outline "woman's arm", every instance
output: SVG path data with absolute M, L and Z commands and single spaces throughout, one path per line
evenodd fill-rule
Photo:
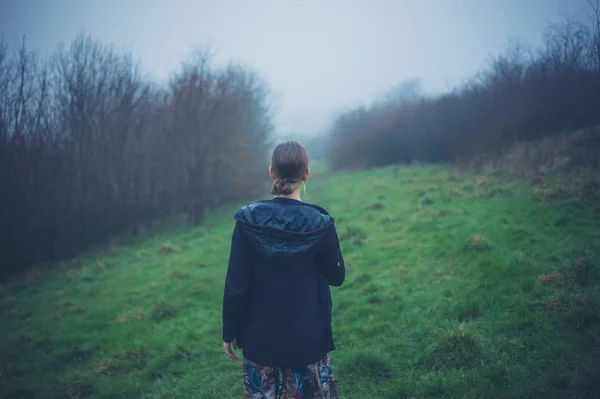
M 324 274 L 329 285 L 334 286 L 341 286 L 345 279 L 345 266 L 344 261 L 340 247 L 339 240 L 335 226 L 333 226 L 327 238 L 327 242 L 325 244 L 325 248 L 323 258 L 323 264 Z
M 232 235 L 230 254 L 228 267 L 224 291 L 222 316 L 223 328 L 223 341 L 229 343 L 233 341 L 238 335 L 240 323 L 243 317 L 245 298 L 248 292 L 250 286 L 251 270 L 251 264 L 249 256 L 249 247 L 247 242 L 242 235 L 241 226 L 236 222 Z

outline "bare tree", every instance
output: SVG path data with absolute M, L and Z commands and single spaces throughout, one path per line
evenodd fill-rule
M 592 38 L 592 43 L 591 43 L 594 65 L 597 72 L 600 72 L 600 0 L 587 0 L 590 6 L 591 10 L 591 21 L 593 33 Z
M 588 57 L 590 38 L 590 29 L 584 24 L 571 18 L 565 17 L 564 22 L 550 25 L 544 35 L 545 48 L 542 51 L 541 55 L 544 60 L 551 68 L 554 73 L 566 73 L 581 70 L 585 68 Z
M 4 41 L 0 40 L 0 221 L 0 250 L 4 262 L 0 274 L 18 270 L 21 266 L 71 255 L 111 238 L 136 233 L 143 227 L 151 228 L 155 221 L 166 221 L 170 215 L 186 213 L 194 225 L 200 223 L 206 212 L 223 201 L 234 200 L 248 194 L 254 183 L 256 166 L 264 159 L 264 144 L 272 129 L 266 86 L 249 68 L 238 66 L 212 67 L 209 52 L 197 52 L 174 74 L 169 87 L 161 87 L 143 79 L 139 65 L 127 54 L 122 54 L 82 33 L 70 45 L 59 49 L 50 62 L 41 62 L 36 54 L 27 50 L 24 41 L 12 55 Z

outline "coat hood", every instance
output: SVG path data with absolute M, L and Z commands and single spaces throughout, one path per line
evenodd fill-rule
M 267 257 L 278 257 L 311 251 L 325 238 L 334 225 L 334 219 L 322 208 L 316 205 L 304 203 L 298 200 L 277 197 L 270 200 L 259 201 L 243 207 L 234 215 L 235 219 L 243 228 L 243 232 L 251 246 L 258 252 Z

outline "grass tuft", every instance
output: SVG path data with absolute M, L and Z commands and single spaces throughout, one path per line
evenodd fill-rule
M 386 225 L 391 223 L 395 220 L 390 216 L 384 216 L 380 221 L 381 224 Z
M 194 356 L 193 352 L 188 346 L 181 344 L 177 345 L 176 349 L 172 352 L 171 356 L 174 360 L 181 361 L 187 361 L 191 360 Z
M 147 314 L 147 318 L 152 321 L 157 322 L 170 319 L 176 317 L 179 312 L 179 308 L 173 304 L 161 298 L 155 303 Z
M 593 255 L 594 254 L 588 253 L 577 254 L 569 260 L 567 264 L 561 270 L 565 277 L 571 281 L 581 286 L 586 286 L 594 284 L 598 282 L 600 278 L 600 267 L 594 262 Z
M 486 240 L 482 235 L 473 235 L 469 240 L 467 244 L 467 248 L 472 251 L 477 252 L 481 252 L 488 251 L 490 250 L 490 246 Z
M 22 377 L 26 373 L 26 369 L 22 365 L 12 362 L 7 361 L 3 361 L 0 365 L 0 380 L 7 379 Z
M 485 193 L 485 197 L 490 198 L 492 198 L 503 195 L 505 194 L 505 190 L 501 187 L 494 187 L 496 188 L 488 189 Z
M 191 294 L 192 296 L 197 297 L 203 297 L 207 295 L 207 288 L 204 283 L 199 282 L 201 283 L 197 283 L 192 287 Z
M 425 195 L 421 200 L 420 202 L 421 206 L 426 206 L 431 205 L 435 203 L 429 196 Z
M 347 243 L 350 247 L 357 246 L 363 246 L 367 238 L 367 234 L 361 227 L 355 226 L 348 226 L 345 230 L 340 233 L 339 236 L 340 241 Z
M 146 316 L 141 309 L 133 309 L 128 311 L 127 311 L 120 315 L 115 318 L 112 323 L 117 324 L 126 324 L 134 322 L 143 320 Z
M 92 397 L 94 393 L 93 386 L 90 382 L 86 381 L 85 376 L 74 375 L 71 378 L 65 379 L 59 382 L 58 389 L 55 397 L 60 398 L 69 398 L 78 399 Z
M 481 359 L 482 355 L 482 339 L 477 335 L 463 326 L 444 332 L 433 345 L 430 351 L 424 359 L 425 366 L 435 370 L 442 370 L 456 368 L 462 368 L 472 366 L 476 360 Z
M 562 274 L 560 273 L 555 272 L 546 274 L 543 275 L 538 277 L 538 281 L 542 282 L 543 283 L 548 283 L 558 281 L 562 278 Z
M 100 261 L 97 261 L 95 267 L 93 268 L 93 272 L 99 274 L 103 274 L 107 272 L 108 270 L 108 269 L 105 263 Z
M 483 313 L 483 311 L 479 304 L 475 303 L 470 303 L 464 307 L 464 310 L 459 311 L 457 318 L 458 321 L 462 322 L 472 320 L 481 317 Z
M 188 273 L 180 271 L 174 271 L 165 277 L 168 280 L 185 280 L 191 278 L 191 275 Z
M 385 206 L 382 202 L 378 201 L 375 202 L 371 204 L 366 207 L 367 210 L 380 210 L 385 208 Z
M 393 375 L 393 371 L 386 362 L 376 355 L 363 353 L 359 353 L 347 362 L 340 365 L 339 370 L 340 373 L 350 378 L 377 383 L 382 383 L 390 379 Z
M 448 190 L 448 196 L 453 197 L 459 197 L 463 196 L 463 193 L 460 191 L 459 191 L 452 187 L 451 186 Z
M 164 255 L 173 254 L 179 252 L 177 248 L 172 245 L 168 243 L 163 243 L 160 247 L 158 251 L 159 254 Z
M 115 355 L 104 359 L 97 364 L 94 370 L 95 375 L 112 376 L 128 374 L 134 371 L 143 369 L 145 367 L 147 358 L 149 353 L 147 348 L 139 346 L 126 351 L 118 355 Z

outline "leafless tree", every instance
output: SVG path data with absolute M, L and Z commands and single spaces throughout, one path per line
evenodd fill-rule
M 549 26 L 544 35 L 543 45 L 534 53 L 519 43 L 513 44 L 504 52 L 493 58 L 488 66 L 466 84 L 442 96 L 424 98 L 419 101 L 379 104 L 367 108 L 361 107 L 341 113 L 329 131 L 330 146 L 336 150 L 329 152 L 329 160 L 335 168 L 351 168 L 382 165 L 416 160 L 430 162 L 451 162 L 470 159 L 478 154 L 500 151 L 521 141 L 531 140 L 568 130 L 592 126 L 600 123 L 600 60 L 598 27 L 600 23 L 598 1 L 590 2 L 593 12 L 593 27 L 571 18 L 565 18 L 562 22 Z
M 110 239 L 137 233 L 142 228 L 150 228 L 158 221 L 164 222 L 171 216 L 187 214 L 192 224 L 200 224 L 206 212 L 223 202 L 239 199 L 255 187 L 256 167 L 265 157 L 264 144 L 272 130 L 267 87 L 249 68 L 240 66 L 212 67 L 210 52 L 195 52 L 172 77 L 169 87 L 161 87 L 143 78 L 140 67 L 130 55 L 120 53 L 85 34 L 80 34 L 70 45 L 61 47 L 50 61 L 41 61 L 36 54 L 27 50 L 23 41 L 12 55 L 7 45 L 0 39 L 0 224 L 0 251 L 4 260 L 0 275 L 17 270 L 22 266 L 72 255 Z
M 590 6 L 591 10 L 591 22 L 593 34 L 592 37 L 592 48 L 593 58 L 595 65 L 596 71 L 600 72 L 600 0 L 587 0 Z

